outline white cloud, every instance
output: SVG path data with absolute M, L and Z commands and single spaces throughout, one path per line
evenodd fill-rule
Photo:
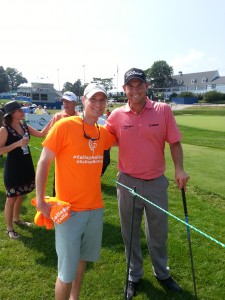
M 169 65 L 173 67 L 175 76 L 180 70 L 184 73 L 191 73 L 209 71 L 215 70 L 219 70 L 221 77 L 224 73 L 224 69 L 221 65 L 218 58 L 214 56 L 211 54 L 207 54 L 202 51 L 194 49 L 189 49 L 188 53 L 181 55 L 180 54 L 174 57 Z
M 201 69 L 201 65 L 204 60 L 205 55 L 204 54 L 203 52 L 198 50 L 192 49 L 190 49 L 187 54 L 174 56 L 175 57 L 170 64 L 174 69 L 174 74 L 178 74 L 179 71 L 182 71 L 184 73 L 190 73 L 203 71 Z
M 12 0 L 2 1 L 1 10 L 4 12 L 1 17 L 2 24 L 6 24 L 1 32 L 0 66 L 17 68 L 28 81 L 42 77 L 48 77 L 57 87 L 60 80 L 60 88 L 67 81 L 73 82 L 78 79 L 84 80 L 84 69 L 81 65 L 85 65 L 85 82 L 89 81 L 94 77 L 114 77 L 117 85 L 117 65 L 119 66 L 118 81 L 119 88 L 123 83 L 123 76 L 125 71 L 134 66 L 145 69 L 150 68 L 154 61 L 165 60 L 173 67 L 176 75 L 180 70 L 186 73 L 225 69 L 224 63 L 225 44 L 222 38 L 225 19 L 219 16 L 215 18 L 218 22 L 204 23 L 204 34 L 198 31 L 190 31 L 190 22 L 182 18 L 184 8 L 186 14 L 193 14 L 193 3 L 195 8 L 198 3 L 193 0 L 185 5 L 178 5 L 163 1 L 163 8 L 167 15 L 181 16 L 171 19 L 170 26 L 165 26 L 164 22 L 158 21 L 163 19 L 162 10 L 162 1 L 155 1 L 143 0 L 139 3 L 134 0 L 116 0 L 112 1 L 98 0 L 75 1 L 71 0 L 41 0 L 37 1 L 23 0 L 18 1 Z M 215 14 L 224 11 L 221 6 L 220 11 L 215 5 Z M 176 32 L 176 48 L 171 41 L 174 37 Z M 210 36 L 210 42 L 205 32 L 214 32 Z M 208 6 L 208 13 L 212 14 L 212 8 Z M 190 49 L 188 45 L 194 45 L 195 49 Z M 140 10 L 140 3 L 144 9 Z M 10 12 L 10 19 L 7 13 Z

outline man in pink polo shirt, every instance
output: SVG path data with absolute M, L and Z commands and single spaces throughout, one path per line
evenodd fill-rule
M 131 188 L 136 187 L 136 192 L 165 210 L 168 210 L 168 198 L 167 193 L 168 181 L 164 174 L 165 170 L 165 158 L 164 154 L 165 142 L 169 143 L 172 158 L 174 163 L 175 171 L 175 181 L 180 189 L 186 188 L 186 184 L 189 178 L 183 167 L 183 153 L 181 143 L 181 134 L 176 123 L 172 112 L 169 106 L 165 103 L 152 101 L 145 95 L 148 89 L 148 85 L 144 71 L 136 68 L 132 68 L 125 73 L 123 88 L 128 98 L 128 102 L 125 106 L 115 109 L 108 118 L 106 124 L 107 129 L 117 137 L 119 146 L 119 169 L 118 182 L 117 189 L 122 236 L 124 241 L 127 257 L 129 252 L 129 242 L 131 223 L 132 208 L 133 204 L 132 200 L 132 196 L 128 189 L 121 185 Z M 140 243 L 141 224 L 143 213 L 145 212 L 145 222 L 147 243 L 153 267 L 154 274 L 162 286 L 176 292 L 180 292 L 181 288 L 170 275 L 170 270 L 167 264 L 168 257 L 167 250 L 168 224 L 168 215 L 152 205 L 137 197 L 135 205 L 132 244 L 127 299 L 131 299 L 135 296 L 139 281 L 143 275 L 143 264 Z

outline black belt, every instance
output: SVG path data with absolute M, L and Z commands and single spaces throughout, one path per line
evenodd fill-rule
M 147 179 L 135 178 L 140 180 L 143 181 L 152 181 L 156 179 L 157 178 L 151 179 Z
M 129 173 L 124 173 L 124 174 L 134 178 L 137 179 L 141 180 L 142 181 L 152 181 L 158 178 L 149 179 L 145 179 L 134 177 L 128 174 Z

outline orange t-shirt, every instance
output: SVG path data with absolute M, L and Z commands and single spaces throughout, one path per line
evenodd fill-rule
M 71 210 L 75 211 L 79 211 L 95 209 L 104 207 L 101 193 L 101 184 L 100 180 L 101 176 L 103 160 L 103 152 L 111 147 L 116 139 L 114 135 L 110 134 L 106 128 L 100 125 L 99 124 L 100 136 L 99 140 L 92 141 L 84 137 L 84 135 L 81 116 L 74 116 L 62 119 L 55 123 L 48 135 L 44 141 L 43 146 L 48 148 L 55 153 L 56 157 L 55 160 L 56 198 L 71 204 Z M 98 138 L 98 130 L 96 126 L 90 126 L 85 123 L 84 125 L 86 134 L 94 138 Z

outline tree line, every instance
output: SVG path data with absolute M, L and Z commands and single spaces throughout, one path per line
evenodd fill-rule
M 27 83 L 28 82 L 26 78 L 22 76 L 22 73 L 18 71 L 18 70 L 14 68 L 8 67 L 5 70 L 2 65 L 1 67 L 0 65 L 0 93 L 7 92 L 16 92 L 18 86 L 23 83 Z
M 162 61 L 157 61 L 153 63 L 152 67 L 145 70 L 146 76 L 150 83 L 154 88 L 159 88 L 171 86 L 172 82 L 173 68 L 166 63 L 166 61 L 160 60 Z M 18 86 L 23 83 L 28 83 L 27 79 L 23 76 L 21 72 L 14 68 L 8 67 L 5 69 L 0 65 L 0 93 L 7 92 L 16 92 Z M 86 84 L 82 85 L 81 80 L 79 79 L 73 83 L 69 82 L 64 82 L 62 92 L 69 90 L 73 92 L 77 95 L 82 95 Z M 95 82 L 104 86 L 107 90 L 111 90 L 113 87 L 113 78 L 103 78 L 93 77 L 91 82 Z

